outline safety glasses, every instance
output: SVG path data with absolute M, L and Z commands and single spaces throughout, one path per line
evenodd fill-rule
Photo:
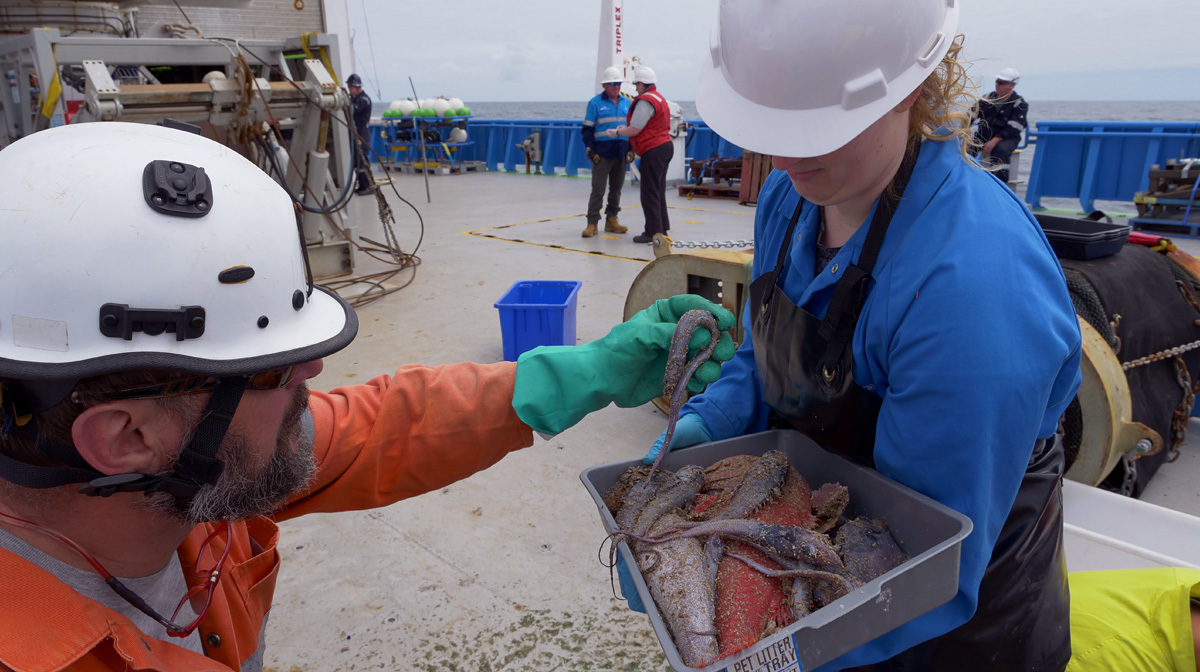
M 110 400 L 151 399 L 183 396 L 211 392 L 222 378 L 218 376 L 187 376 L 152 385 L 124 389 L 103 395 Z M 293 380 L 297 369 L 297 364 L 246 375 L 245 390 L 271 390 L 283 388 Z

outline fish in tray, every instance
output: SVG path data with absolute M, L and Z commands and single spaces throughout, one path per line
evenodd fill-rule
M 733 654 L 826 605 L 907 560 L 882 522 L 862 517 L 840 523 L 850 495 L 840 484 L 826 484 L 819 499 L 781 451 L 772 451 L 760 456 L 733 456 L 705 468 L 690 464 L 673 473 L 661 469 L 648 478 L 646 467 L 630 467 L 605 499 L 620 530 L 613 536 L 628 539 L 645 582 L 685 664 L 700 668 Z

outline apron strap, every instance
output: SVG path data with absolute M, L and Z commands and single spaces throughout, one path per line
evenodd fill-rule
M 819 330 L 821 337 L 830 341 L 830 351 L 839 357 L 854 330 L 868 291 L 868 284 L 886 233 L 909 181 L 920 153 L 921 143 L 916 141 L 907 151 L 899 169 L 890 186 L 881 197 L 869 227 L 866 239 L 857 264 L 850 264 L 837 284 L 825 317 Z
M 762 299 L 762 309 L 765 311 L 777 287 L 778 278 L 786 262 L 791 243 L 793 233 L 799 218 L 805 199 L 801 197 L 790 219 L 789 224 L 780 248 L 775 268 L 770 273 L 769 288 Z

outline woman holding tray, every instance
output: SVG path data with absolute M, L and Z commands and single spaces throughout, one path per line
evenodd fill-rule
M 754 269 L 745 340 L 718 380 L 683 409 L 671 449 L 781 427 L 796 427 L 827 449 L 856 460 L 972 518 L 975 530 L 963 541 L 958 593 L 951 601 L 832 662 L 828 668 L 873 665 L 872 669 L 1062 670 L 1070 657 L 1069 604 L 1062 545 L 1061 478 L 1065 458 L 1056 434 L 1060 417 L 1080 386 L 1081 336 L 1060 266 L 1033 216 L 1004 184 L 968 159 L 970 84 L 959 58 L 958 3 L 946 0 L 849 0 L 835 3 L 724 0 L 697 92 L 697 109 L 708 124 L 736 146 L 773 156 L 774 171 L 761 190 L 756 216 Z

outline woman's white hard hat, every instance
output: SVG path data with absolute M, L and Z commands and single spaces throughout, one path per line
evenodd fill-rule
M 717 26 L 710 34 L 711 61 L 704 64 L 696 93 L 696 107 L 703 121 L 731 143 L 756 152 L 791 157 L 820 156 L 839 149 L 901 102 L 936 69 L 952 44 L 957 29 L 961 0 L 917 0 L 909 3 L 892 0 L 841 0 L 837 2 L 806 0 L 720 0 Z
M 654 70 L 646 66 L 640 66 L 634 70 L 632 82 L 635 83 L 641 83 L 649 85 L 658 83 Z
M 228 147 L 189 132 L 142 124 L 97 122 L 58 127 L 34 133 L 0 151 L 0 200 L 6 213 L 0 220 L 5 243 L 0 249 L 0 265 L 7 279 L 0 286 L 0 376 L 27 379 L 74 379 L 122 370 L 165 369 L 220 376 L 251 373 L 316 359 L 346 347 L 356 334 L 357 322 L 353 309 L 334 293 L 311 285 L 293 203 L 283 188 L 258 167 Z
M 603 71 L 603 75 L 601 79 L 601 84 L 620 83 L 624 82 L 624 75 L 622 69 L 616 66 L 609 66 Z

